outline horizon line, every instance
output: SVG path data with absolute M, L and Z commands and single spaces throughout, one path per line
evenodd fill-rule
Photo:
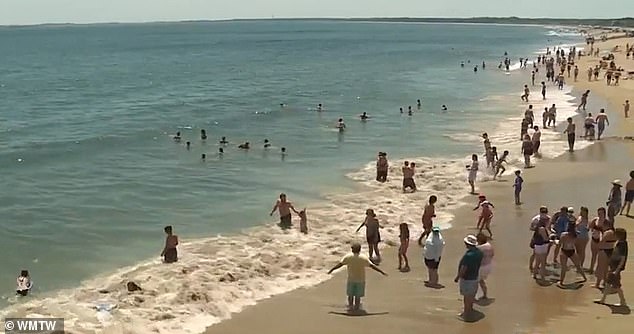
M 161 20 L 137 21 L 109 21 L 80 23 L 74 22 L 64 22 L 54 23 L 50 22 L 40 23 L 18 24 L 0 24 L 0 28 L 23 27 L 58 26 L 85 26 L 89 25 L 148 24 L 189 23 L 206 23 L 229 22 L 252 21 L 359 21 L 368 20 L 373 21 L 386 20 L 390 20 L 394 22 L 400 22 L 397 20 L 403 20 L 403 22 L 415 20 L 419 22 L 425 22 L 432 19 L 431 23 L 468 23 L 459 21 L 468 20 L 514 20 L 537 21 L 603 21 L 607 22 L 611 21 L 634 20 L 634 17 L 606 18 L 568 18 L 546 17 L 528 17 L 506 16 L 485 16 L 463 17 L 416 17 L 400 16 L 368 17 L 274 17 L 249 18 L 230 18 L 208 19 Z

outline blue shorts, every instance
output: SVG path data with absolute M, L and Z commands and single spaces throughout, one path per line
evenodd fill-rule
M 468 280 L 460 279 L 459 284 L 460 290 L 460 294 L 463 296 L 474 296 L 477 294 L 479 281 L 477 280 Z
M 365 282 L 347 282 L 347 296 L 352 297 L 364 297 L 365 293 Z

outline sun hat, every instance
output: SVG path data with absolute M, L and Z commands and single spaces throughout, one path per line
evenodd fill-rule
M 567 210 L 567 212 L 572 213 L 574 212 L 574 207 L 568 207 Z
M 476 246 L 477 244 L 477 238 L 473 235 L 468 235 L 463 239 L 466 245 Z
M 613 181 L 612 182 L 613 185 L 622 186 L 621 181 L 622 180 L 616 179 Z

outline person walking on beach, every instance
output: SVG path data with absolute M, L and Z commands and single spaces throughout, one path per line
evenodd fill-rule
M 591 251 L 591 261 L 589 271 L 592 275 L 595 272 L 597 263 L 598 255 L 600 251 L 600 245 L 602 237 L 603 232 L 606 230 L 609 223 L 607 220 L 607 212 L 605 208 L 602 207 L 597 210 L 597 217 L 593 218 L 589 225 L 591 236 L 591 241 L 590 245 Z
M 17 282 L 16 289 L 16 294 L 23 297 L 27 296 L 31 289 L 33 285 L 31 278 L 29 274 L 28 270 L 21 270 L 21 272 L 16 281 Z
M 533 128 L 534 131 L 532 136 L 531 139 L 533 149 L 533 153 L 537 158 L 539 155 L 539 150 L 541 143 L 541 132 L 538 126 L 536 124 Z
M 616 241 L 616 237 L 614 231 L 614 224 L 612 221 L 606 220 L 604 226 L 604 228 L 600 243 L 599 244 L 599 253 L 597 257 L 597 265 L 595 273 L 596 280 L 595 284 L 595 288 L 601 288 L 601 284 L 607 279 L 609 259 L 613 256 L 613 251 Z
M 583 282 L 587 281 L 585 274 L 579 263 L 579 259 L 575 246 L 577 235 L 576 227 L 574 223 L 568 224 L 567 231 L 562 234 L 559 241 L 561 245 L 560 268 L 560 277 L 558 285 L 561 287 L 565 287 L 565 277 L 568 270 L 568 258 L 572 261 L 577 270 L 577 272 L 581 274 L 583 278 Z
M 576 222 L 577 237 L 575 243 L 575 247 L 579 260 L 579 264 L 581 268 L 584 268 L 587 246 L 590 239 L 589 230 L 589 211 L 587 207 L 581 207 L 579 216 Z
M 630 211 L 631 205 L 634 200 L 634 171 L 630 171 L 629 176 L 630 176 L 630 180 L 626 183 L 625 190 L 625 199 L 622 207 L 620 211 L 620 215 L 623 215 L 624 210 L 625 211 L 626 216 L 630 218 Z
M 506 159 L 509 155 L 509 151 L 505 150 L 500 158 L 496 161 L 495 166 L 495 172 L 493 178 L 495 180 L 497 176 L 502 176 L 502 175 L 506 170 L 503 164 L 506 163 Z
M 551 126 L 551 123 L 554 129 L 556 126 L 556 115 L 557 109 L 555 104 L 553 104 L 549 110 L 549 115 L 548 124 L 546 125 Z
M 361 311 L 361 300 L 365 295 L 365 268 L 369 267 L 387 277 L 387 274 L 377 267 L 366 257 L 360 254 L 361 250 L 361 245 L 358 243 L 353 243 L 351 246 L 352 253 L 344 256 L 340 262 L 328 271 L 328 274 L 332 274 L 332 272 L 346 265 L 348 274 L 347 287 L 348 311 Z
M 581 98 L 581 102 L 577 109 L 579 110 L 583 109 L 584 111 L 586 110 L 587 100 L 590 93 L 590 90 L 586 90 L 586 92 L 582 94 Z
M 387 154 L 384 152 L 380 152 L 379 151 L 376 165 L 377 171 L 377 175 L 376 179 L 378 182 L 385 183 L 387 180 L 389 165 L 387 158 Z
M 460 293 L 463 297 L 463 312 L 458 316 L 465 321 L 469 321 L 472 317 L 474 312 L 473 307 L 478 288 L 479 282 L 478 278 L 483 256 L 482 252 L 477 247 L 477 238 L 472 235 L 468 235 L 463 240 L 467 250 L 459 263 L 458 272 L 453 282 L 459 283 Z
M 624 106 L 624 117 L 627 118 L 629 117 L 630 104 L 628 99 L 627 101 L 626 99 Z
M 610 126 L 609 125 L 609 120 L 607 114 L 605 113 L 605 109 L 601 108 L 600 111 L 599 115 L 596 116 L 596 122 L 598 130 L 598 133 L 597 140 L 600 140 L 602 135 L 605 130 L 606 125 Z
M 374 213 L 373 209 L 366 209 L 366 216 L 363 223 L 359 226 L 355 232 L 356 234 L 364 225 L 366 228 L 366 239 L 368 246 L 369 250 L 369 259 L 374 263 L 381 263 L 381 257 L 378 246 L 381 240 L 380 231 L 381 227 L 375 213 Z
M 608 294 L 616 292 L 619 297 L 619 304 L 614 305 L 617 306 L 624 307 L 627 305 L 622 288 L 621 277 L 621 273 L 626 267 L 628 252 L 627 231 L 622 228 L 616 228 L 615 233 L 617 240 L 613 253 L 608 263 L 609 273 L 607 274 L 606 285 L 602 294 L 602 298 L 595 302 L 600 304 L 604 304 Z
M 178 261 L 177 249 L 178 241 L 178 236 L 173 234 L 173 230 L 172 226 L 167 226 L 163 229 L 167 236 L 166 237 L 165 245 L 161 255 L 164 259 L 164 263 L 173 263 Z
M 622 207 L 622 192 L 621 190 L 622 186 L 621 181 L 617 179 L 612 182 L 612 187 L 606 205 L 608 206 L 607 211 L 608 220 L 614 224 L 615 220 L 615 216 L 619 213 Z
M 529 262 L 529 269 L 532 273 L 535 280 L 538 274 L 543 281 L 545 279 L 547 258 L 550 246 L 550 238 L 548 232 L 550 228 L 550 216 L 548 216 L 548 209 L 545 207 L 540 207 L 540 212 L 532 221 L 530 230 L 534 232 L 530 242 L 531 249 L 533 249 L 533 253 Z
M 541 82 L 542 87 L 541 88 L 541 93 L 544 101 L 545 99 L 546 101 L 546 85 L 544 81 Z
M 280 221 L 279 226 L 282 230 L 286 230 L 292 228 L 292 217 L 291 210 L 297 213 L 296 209 L 293 207 L 292 203 L 287 201 L 287 196 L 283 192 L 279 196 L 279 200 L 277 200 L 270 214 L 271 217 L 275 212 L 275 211 L 279 211 Z
M 437 288 L 443 287 L 439 283 L 439 279 L 438 270 L 442 255 L 443 249 L 445 245 L 445 242 L 440 232 L 440 227 L 433 227 L 431 234 L 426 237 L 425 240 L 423 254 L 425 265 L 428 271 L 428 280 L 424 282 L 426 287 Z M 419 238 L 419 245 L 423 246 L 423 244 Z
M 579 70 L 578 66 L 575 65 L 574 72 L 574 81 L 577 82 L 578 80 Z
M 525 168 L 530 168 L 531 166 L 531 162 L 530 158 L 533 154 L 533 144 L 531 138 L 528 134 L 525 134 L 523 140 L 521 150 L 524 157 L 524 162 Z
M 466 165 L 467 169 L 469 172 L 468 178 L 468 182 L 471 188 L 471 194 L 475 194 L 475 182 L 476 180 L 479 167 L 478 159 L 478 155 L 474 154 L 473 153 L 472 158 L 471 165 Z
M 407 251 L 409 246 L 410 236 L 410 232 L 407 223 L 401 223 L 399 226 L 399 232 L 400 230 L 399 237 L 400 243 L 399 247 L 398 254 L 399 263 L 398 270 L 402 272 L 409 272 L 410 270 L 409 264 L 407 256 Z
M 528 85 L 524 85 L 524 92 L 522 96 L 521 95 L 521 100 L 527 102 L 529 101 L 530 89 L 529 90 Z
M 428 200 L 428 204 L 425 205 L 424 210 L 422 217 L 422 221 L 423 231 L 418 241 L 419 245 L 421 245 L 422 241 L 432 232 L 433 220 L 436 216 L 435 211 L 435 204 L 437 201 L 437 196 L 431 195 Z
M 587 140 L 593 140 L 594 138 L 594 129 L 595 121 L 591 113 L 588 113 L 588 114 L 584 121 L 584 128 L 585 130 L 584 134 L 584 138 Z
M 576 138 L 576 126 L 573 122 L 573 119 L 570 117 L 566 119 L 568 123 L 566 129 L 564 130 L 564 134 L 567 134 L 567 139 L 569 148 L 569 152 L 574 152 L 574 146 Z
M 516 169 L 515 174 L 515 178 L 513 186 L 514 188 L 514 192 L 515 204 L 517 205 L 521 205 L 520 195 L 522 190 L 522 186 L 524 181 L 522 177 L 521 176 L 521 171 Z
M 527 121 L 530 127 L 532 128 L 534 124 L 533 125 L 534 119 L 534 114 L 533 105 L 529 105 L 528 109 L 525 112 L 525 118 Z
M 489 239 L 486 235 L 480 233 L 476 236 L 478 244 L 477 248 L 482 252 L 483 256 L 479 272 L 479 286 L 482 291 L 483 295 L 480 299 L 483 300 L 488 300 L 488 288 L 486 282 L 486 280 L 492 271 L 494 252 L 494 247 L 490 244 Z

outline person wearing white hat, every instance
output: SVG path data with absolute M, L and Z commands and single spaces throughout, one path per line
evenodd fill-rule
M 466 321 L 470 320 L 473 313 L 473 306 L 478 289 L 479 281 L 479 272 L 483 256 L 483 254 L 477 247 L 477 238 L 472 235 L 468 235 L 463 239 L 467 250 L 465 254 L 460 261 L 458 272 L 453 282 L 459 283 L 460 292 L 464 299 L 463 300 L 464 305 L 463 312 L 458 316 L 462 319 Z
M 612 181 L 612 188 L 609 195 L 608 200 L 606 204 L 608 207 L 608 219 L 614 224 L 614 217 L 618 214 L 621 209 L 622 205 L 622 185 L 620 180 L 616 179 L 616 180 Z
M 432 227 L 432 233 L 426 238 L 424 246 L 424 262 L 428 270 L 429 280 L 424 282 L 426 287 L 437 288 L 442 287 L 439 285 L 438 270 L 442 255 L 442 253 L 445 243 L 438 227 Z

